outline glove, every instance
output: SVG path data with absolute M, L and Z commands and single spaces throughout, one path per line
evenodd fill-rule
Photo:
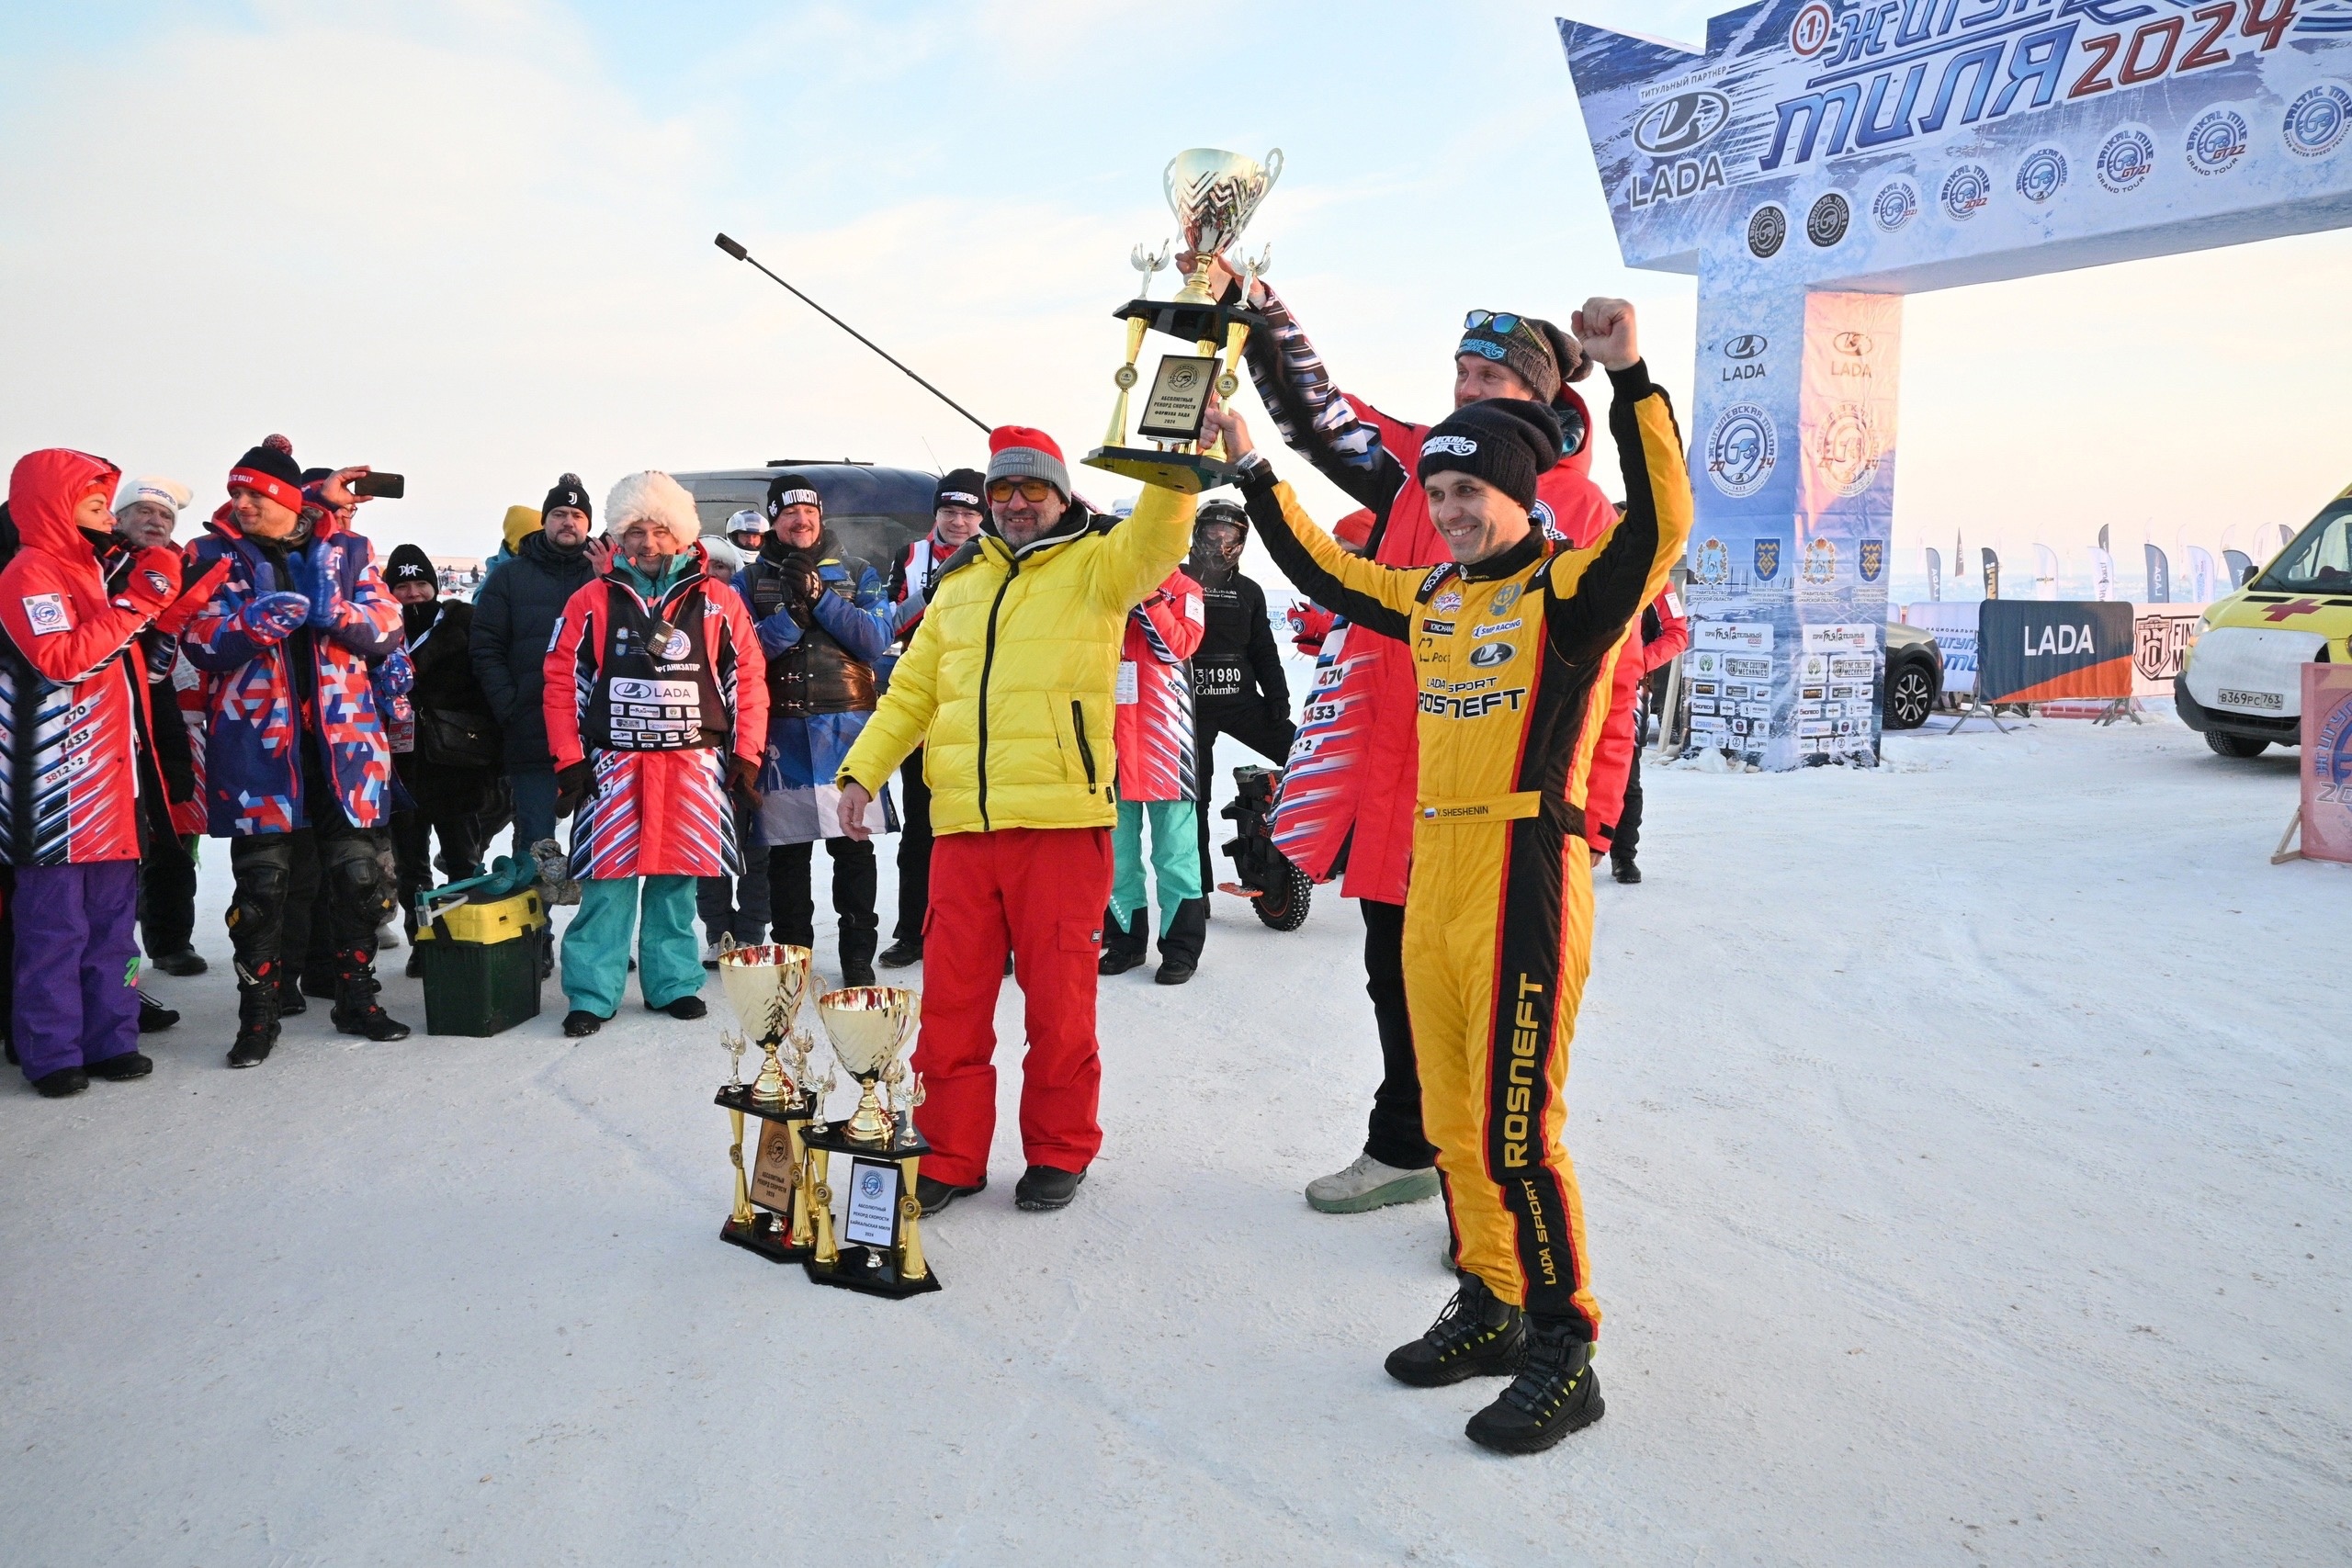
M 254 599 L 239 615 L 243 630 L 252 640 L 264 646 L 273 646 L 283 641 L 293 631 L 305 624 L 311 610 L 311 601 L 301 594 L 293 592 L 271 592 Z
M 177 598 L 155 617 L 156 629 L 175 637 L 184 632 L 194 617 L 207 606 L 221 582 L 225 581 L 231 569 L 231 560 L 224 556 L 194 582 L 184 586 Z
M 314 540 L 309 549 L 300 558 L 293 573 L 311 604 L 305 624 L 315 629 L 331 629 L 339 622 L 341 604 L 340 571 L 341 547 L 330 540 Z
M 555 813 L 559 818 L 571 816 L 587 796 L 593 783 L 593 766 L 584 760 L 557 770 L 558 789 Z
M 729 759 L 726 784 L 727 792 L 739 808 L 748 812 L 758 808 L 759 797 L 756 784 L 760 765 L 752 759 L 736 755 Z
M 170 607 L 181 588 L 181 562 L 177 550 L 165 547 L 152 547 L 137 551 L 131 558 L 122 589 L 122 598 L 133 609 L 151 617 Z
M 404 696 L 414 689 L 415 672 L 412 660 L 404 650 L 395 650 L 384 659 L 378 679 L 379 688 L 388 695 L 396 697 Z
M 817 567 L 804 558 L 794 557 L 783 563 L 780 575 L 786 594 L 786 604 L 797 623 L 805 628 L 813 624 L 815 604 L 823 591 L 823 584 Z

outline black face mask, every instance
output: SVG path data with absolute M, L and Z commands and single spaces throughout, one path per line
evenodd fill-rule
M 419 604 L 404 604 L 401 607 L 401 616 L 405 634 L 412 642 L 433 626 L 438 615 L 439 605 L 438 601 L 428 601 Z

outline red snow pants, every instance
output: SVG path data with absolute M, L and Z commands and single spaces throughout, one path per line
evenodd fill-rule
M 1095 1025 L 1097 966 L 1114 863 L 1108 829 L 1015 829 L 941 835 L 933 843 L 923 943 L 924 980 L 921 1030 L 910 1066 L 922 1075 L 926 1098 L 914 1112 L 918 1129 L 933 1148 L 923 1173 L 956 1186 L 974 1186 L 985 1179 L 996 1118 L 995 1007 L 1009 951 L 1023 994 L 1026 1042 L 1019 1120 L 1025 1162 L 1076 1172 L 1091 1164 L 1102 1142 L 1097 1114 L 1101 1074 Z

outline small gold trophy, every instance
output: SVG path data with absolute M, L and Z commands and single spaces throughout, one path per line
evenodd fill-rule
M 1167 302 L 1138 297 L 1114 313 L 1127 322 L 1125 361 L 1114 375 L 1119 392 L 1104 445 L 1083 459 L 1090 466 L 1191 494 L 1227 481 L 1231 470 L 1217 450 L 1203 448 L 1201 435 L 1211 394 L 1228 399 L 1238 388 L 1238 365 L 1250 329 L 1267 325 L 1264 317 L 1248 309 L 1249 283 L 1265 273 L 1271 251 L 1238 265 L 1246 276 L 1240 305 L 1227 306 L 1212 297 L 1206 283 L 1215 263 L 1232 246 L 1283 168 L 1280 149 L 1270 152 L 1263 164 L 1218 149 L 1194 149 L 1178 154 L 1166 168 L 1163 186 L 1185 247 L 1196 259 L 1183 288 Z M 1157 330 L 1195 345 L 1193 356 L 1165 355 L 1158 368 L 1135 430 L 1150 447 L 1126 446 L 1130 391 L 1140 382 L 1136 365 L 1147 332 Z M 1148 279 L 1167 261 L 1165 249 L 1156 256 L 1138 246 L 1132 262 Z
M 793 1024 L 808 994 L 812 954 L 804 947 L 778 945 L 736 947 L 729 942 L 721 953 L 718 966 L 724 990 L 745 1032 L 721 1036 L 735 1069 L 715 1101 L 729 1112 L 734 1135 L 729 1156 L 735 1168 L 735 1205 L 721 1232 L 722 1239 L 777 1262 L 800 1261 L 816 1245 L 800 1129 L 816 1112 L 817 1103 L 808 1092 L 807 1058 L 813 1042 Z M 744 1161 L 744 1121 L 747 1114 L 762 1123 L 754 1163 L 747 1174 Z M 762 1054 L 762 1069 L 750 1086 L 740 1081 L 741 1059 L 755 1044 Z M 781 1056 L 789 1054 L 793 1065 L 788 1072 Z
M 817 1000 L 818 1014 L 841 1066 L 862 1086 L 858 1107 L 846 1122 L 812 1122 L 804 1134 L 813 1202 L 831 1205 L 830 1156 L 845 1155 L 851 1163 L 839 1247 L 820 1213 L 818 1242 L 803 1266 L 812 1281 L 899 1298 L 940 1289 L 925 1261 L 921 1245 L 916 1186 L 921 1157 L 931 1149 L 912 1125 L 911 1110 L 923 1099 L 921 1078 L 910 1076 L 903 1058 L 920 1018 L 920 993 L 905 987 L 861 987 L 830 991 Z

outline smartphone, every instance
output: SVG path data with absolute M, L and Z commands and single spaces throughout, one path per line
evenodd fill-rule
M 376 471 L 359 477 L 349 487 L 354 496 L 393 499 L 403 498 L 405 486 L 404 476 L 397 473 Z

